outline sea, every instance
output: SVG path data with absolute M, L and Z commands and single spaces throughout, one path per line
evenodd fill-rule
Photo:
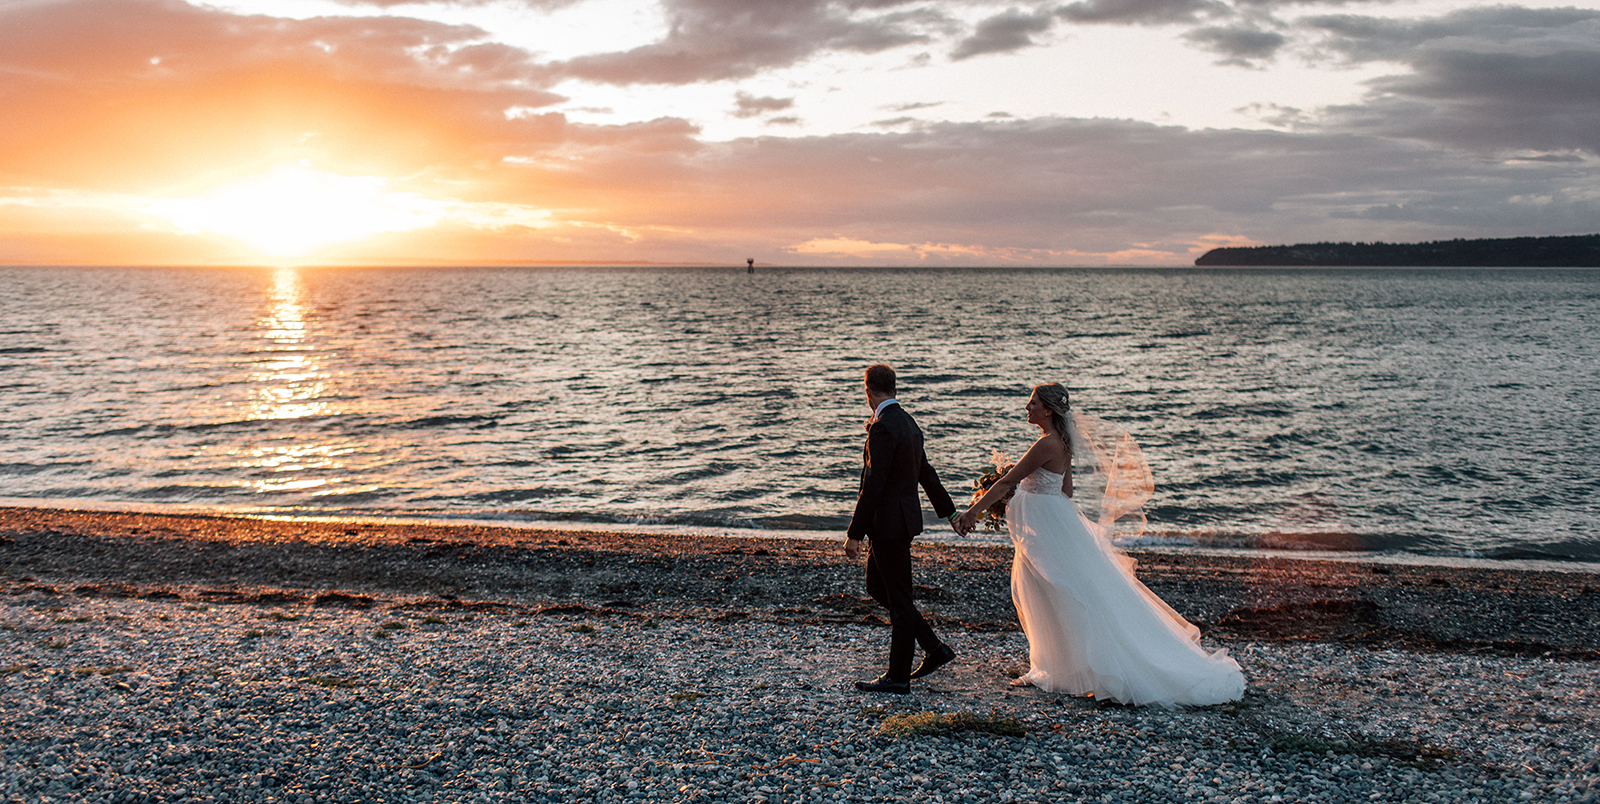
M 1078 410 L 1118 423 L 1140 444 L 1156 478 L 1142 534 L 1121 533 L 1124 544 L 1198 550 L 1330 553 L 1421 560 L 1600 562 L 1600 269 L 1122 268 L 761 268 L 729 267 L 229 268 L 0 267 L 0 504 L 98 509 L 487 522 L 632 531 L 649 528 L 752 535 L 838 536 L 848 521 L 857 488 L 867 407 L 860 380 L 865 365 L 887 361 L 900 375 L 899 399 L 925 430 L 927 454 L 956 498 L 966 497 L 997 451 L 1018 457 L 1037 435 L 1022 413 L 1033 383 L 1065 383 Z

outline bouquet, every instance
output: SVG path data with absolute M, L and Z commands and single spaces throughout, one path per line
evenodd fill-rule
M 978 502 L 994 484 L 1014 466 L 1003 452 L 995 451 L 992 456 L 990 466 L 984 470 L 983 474 L 973 482 L 974 491 L 971 500 L 972 504 Z M 985 529 L 990 532 L 999 532 L 1005 524 L 1007 504 L 1015 492 L 1014 486 L 1005 496 L 988 508 L 980 517 Z

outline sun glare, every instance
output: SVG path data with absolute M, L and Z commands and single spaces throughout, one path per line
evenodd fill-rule
M 377 177 L 354 177 L 325 172 L 298 165 L 284 165 L 266 174 L 226 185 L 198 198 L 149 201 L 146 210 L 170 221 L 186 234 L 207 233 L 232 238 L 267 256 L 278 258 L 303 257 L 328 246 L 358 241 L 381 233 L 405 231 L 430 226 L 446 217 L 445 204 L 415 194 L 389 190 L 387 181 Z

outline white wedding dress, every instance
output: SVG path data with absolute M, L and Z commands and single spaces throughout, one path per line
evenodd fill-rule
M 1022 679 L 1041 689 L 1137 705 L 1211 705 L 1241 698 L 1245 685 L 1240 666 L 1222 650 L 1208 652 L 1198 642 L 1199 632 L 1134 576 L 1134 561 L 1110 544 L 1103 527 L 1088 521 L 1062 489 L 1063 475 L 1039 468 L 1020 483 L 1006 510 L 1007 523 L 1015 548 L 1011 590 L 1021 624 L 1029 642 L 1031 669 Z

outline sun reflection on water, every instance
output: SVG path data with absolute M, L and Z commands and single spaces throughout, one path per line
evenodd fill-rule
M 267 344 L 250 379 L 252 388 L 248 418 L 253 421 L 271 420 L 284 422 L 339 413 L 331 400 L 330 374 L 325 364 L 326 356 L 311 343 L 304 286 L 298 269 L 282 268 L 275 271 L 266 314 L 258 320 L 259 335 Z M 258 492 L 297 492 L 333 493 L 332 488 L 344 482 L 339 474 L 345 467 L 341 457 L 354 451 L 350 446 L 307 440 L 312 433 L 282 433 L 270 442 L 242 450 L 237 465 L 258 475 L 246 485 Z
M 265 339 L 270 345 L 267 350 L 269 356 L 251 379 L 256 389 L 253 394 L 251 419 L 297 419 L 329 413 L 329 404 L 325 401 L 328 378 L 320 357 L 307 343 L 307 325 L 304 305 L 301 300 L 303 288 L 298 271 L 290 267 L 276 270 L 271 296 L 271 308 L 259 323 Z

